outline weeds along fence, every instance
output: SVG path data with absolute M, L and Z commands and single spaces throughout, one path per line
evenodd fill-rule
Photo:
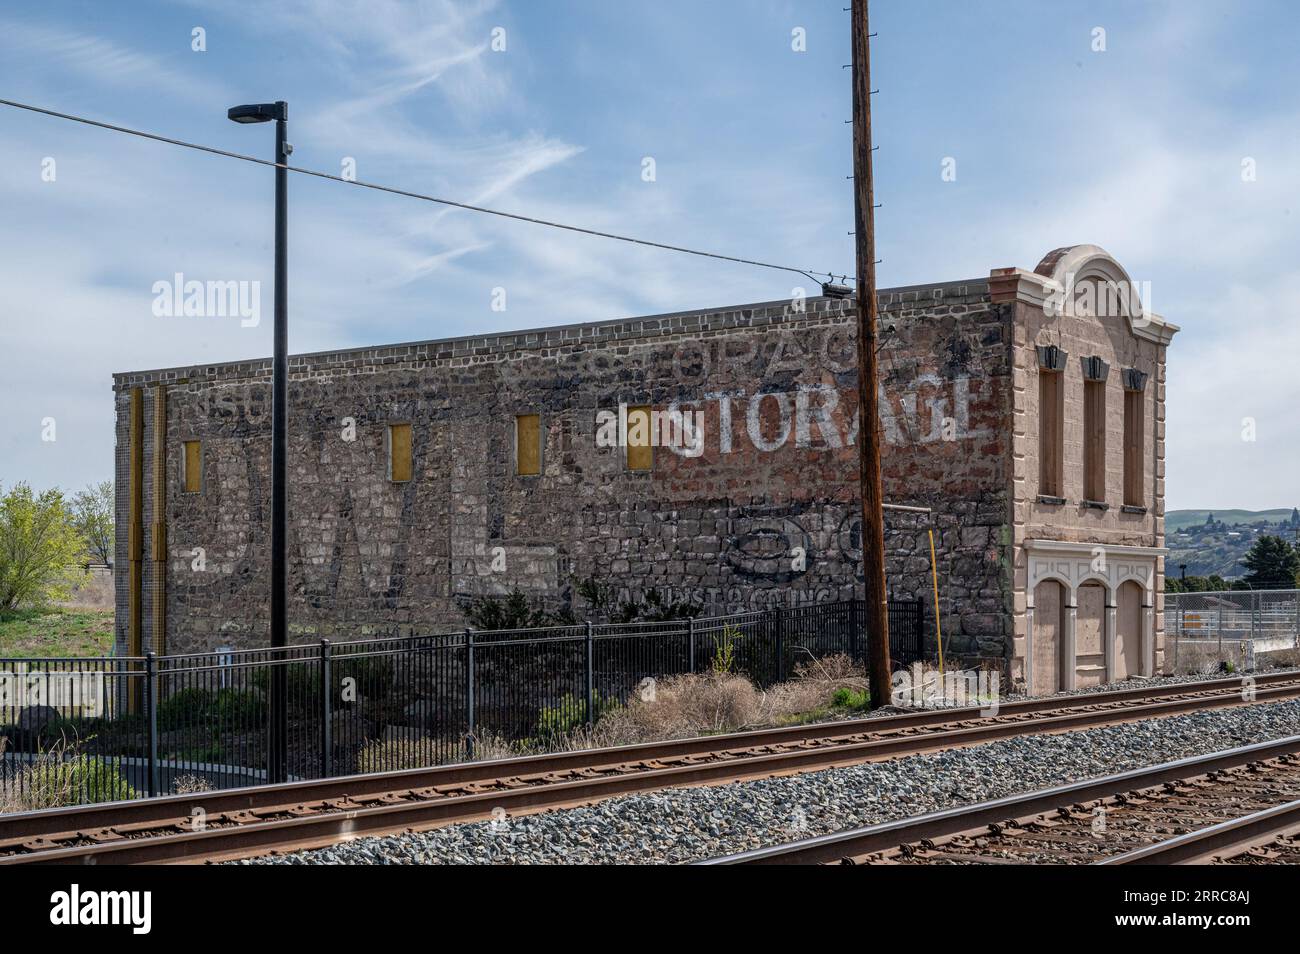
M 269 781 L 269 720 L 273 708 L 284 713 L 288 778 L 317 778 L 438 764 L 473 757 L 475 740 L 488 737 L 545 743 L 593 721 L 666 676 L 724 667 L 765 687 L 790 677 L 799 662 L 841 653 L 863 660 L 865 615 L 862 600 L 686 620 L 459 633 L 298 645 L 279 650 L 247 650 L 133 658 L 0 660 L 0 802 L 32 807 L 166 794 L 189 787 L 230 788 Z M 923 654 L 923 603 L 890 601 L 891 651 L 897 666 L 909 665 Z

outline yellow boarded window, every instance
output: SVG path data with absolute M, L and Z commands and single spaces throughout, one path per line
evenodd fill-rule
M 540 474 L 541 456 L 540 415 L 534 414 L 516 415 L 516 463 L 518 475 L 529 476 Z
M 652 415 L 650 406 L 627 407 L 626 435 L 627 443 L 627 466 L 630 471 L 651 471 L 653 458 L 652 433 Z
M 412 480 L 412 432 L 410 424 L 395 424 L 389 426 L 389 478 L 395 482 L 405 482 Z
M 183 479 L 184 493 L 200 493 L 202 488 L 202 464 L 201 443 L 197 441 L 186 441 L 182 443 L 184 448 L 183 469 Z

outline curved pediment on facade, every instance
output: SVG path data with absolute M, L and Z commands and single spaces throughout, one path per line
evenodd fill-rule
M 1034 589 L 1045 580 L 1055 580 L 1064 586 L 1069 596 L 1068 605 L 1076 605 L 1078 588 L 1087 583 L 1098 583 L 1105 587 L 1112 598 L 1122 584 L 1131 581 L 1140 585 L 1148 600 L 1153 599 L 1157 564 L 1157 559 L 1167 554 L 1166 548 L 1107 545 L 1095 543 L 1030 539 L 1024 543 L 1028 559 L 1027 598 L 1030 607 L 1034 602 Z
M 1099 246 L 1084 244 L 1058 248 L 1048 253 L 1035 268 L 1034 274 L 1042 277 L 1045 285 L 1043 303 L 1044 311 L 1051 317 L 1061 315 L 1080 318 L 1119 318 L 1125 320 L 1129 329 L 1134 335 L 1166 345 L 1178 328 L 1154 313 L 1150 305 L 1150 283 L 1135 281 L 1115 258 Z

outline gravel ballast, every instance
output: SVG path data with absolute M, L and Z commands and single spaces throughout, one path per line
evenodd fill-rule
M 586 807 L 444 827 L 433 831 L 380 838 L 365 838 L 319 850 L 236 862 L 242 864 L 546 864 L 681 863 L 1015 794 L 1300 733 L 1300 700 L 1193 714 L 1056 735 L 1013 738 L 968 748 L 781 778 L 625 796 Z

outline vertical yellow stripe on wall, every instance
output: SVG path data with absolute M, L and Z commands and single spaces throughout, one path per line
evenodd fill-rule
M 128 613 L 126 639 L 127 656 L 142 656 L 143 542 L 143 390 L 136 388 L 129 391 L 128 486 Z M 139 678 L 130 678 L 128 686 L 128 711 L 138 712 L 141 696 Z
M 516 452 L 517 474 L 523 476 L 539 475 L 541 467 L 541 451 L 540 414 L 526 414 L 516 416 Z
M 627 439 L 627 466 L 630 471 L 648 471 L 652 469 L 653 457 L 652 434 L 652 415 L 650 406 L 634 406 L 627 409 L 626 431 Z
M 129 571 L 128 596 L 127 648 L 128 655 L 137 656 L 141 654 L 142 628 L 143 489 L 143 391 L 137 387 L 130 392 L 129 420 L 128 523 L 128 549 Z
M 411 480 L 413 471 L 412 458 L 412 432 L 410 424 L 395 424 L 389 426 L 389 450 L 390 454 L 389 467 L 390 479 L 395 482 L 405 482 Z
M 202 489 L 202 460 L 201 443 L 197 441 L 185 441 L 183 445 L 184 449 L 183 466 L 183 479 L 184 493 L 200 493 Z
M 153 484 L 151 557 L 153 562 L 151 586 L 152 619 L 151 634 L 152 650 L 163 655 L 166 645 L 167 554 L 166 537 L 166 490 L 167 468 L 166 442 L 167 420 L 165 389 L 160 385 L 154 391 L 152 480 Z

